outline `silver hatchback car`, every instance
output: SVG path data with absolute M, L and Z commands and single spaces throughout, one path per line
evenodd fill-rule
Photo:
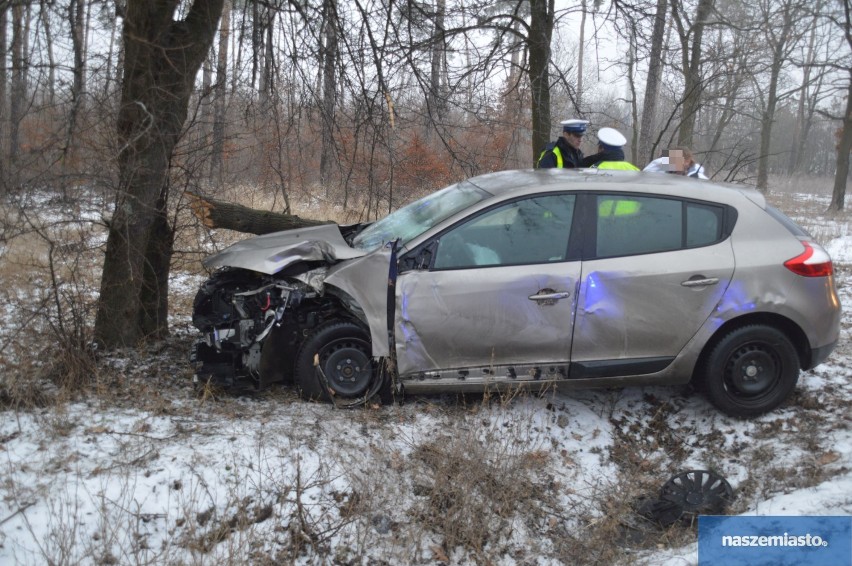
M 752 190 L 670 175 L 553 169 L 500 172 L 467 179 L 410 204 L 374 223 L 351 226 L 328 225 L 263 235 L 244 240 L 203 261 L 205 266 L 218 269 L 197 293 L 192 321 L 202 334 L 193 351 L 199 381 L 259 388 L 273 382 L 293 380 L 304 396 L 354 407 L 385 391 L 421 393 L 494 389 L 696 383 L 722 412 L 747 418 L 774 409 L 793 392 L 800 370 L 814 367 L 828 356 L 838 340 L 841 313 L 829 254 L 804 231 Z

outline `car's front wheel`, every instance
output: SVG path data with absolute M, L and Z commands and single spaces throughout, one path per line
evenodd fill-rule
M 358 400 L 365 401 L 377 391 L 376 381 L 379 377 L 373 362 L 371 345 L 369 333 L 361 326 L 352 322 L 335 322 L 318 328 L 304 340 L 297 356 L 295 372 L 296 382 L 302 396 L 307 399 L 328 399 L 328 394 L 349 404 Z
M 734 329 L 721 337 L 713 346 L 702 369 L 701 384 L 708 398 L 715 406 L 728 415 L 738 417 L 751 417 L 760 415 L 777 407 L 791 394 L 797 382 L 800 368 L 797 351 L 785 334 L 777 329 L 766 325 L 749 325 Z

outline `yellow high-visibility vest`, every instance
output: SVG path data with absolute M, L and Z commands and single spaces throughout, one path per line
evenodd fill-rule
M 619 170 L 636 171 L 640 171 L 640 169 L 628 162 L 624 161 L 606 161 L 598 163 L 595 167 L 599 169 L 606 170 Z
M 556 168 L 563 168 L 563 158 L 560 150 L 557 145 L 548 151 L 552 151 L 556 158 Z M 540 154 L 539 163 L 545 155 L 548 150 L 549 149 L 546 149 Z

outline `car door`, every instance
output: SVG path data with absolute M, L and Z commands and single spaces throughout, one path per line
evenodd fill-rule
M 570 352 L 577 281 L 580 274 L 580 261 L 570 258 L 569 243 L 576 199 L 574 194 L 552 194 L 526 197 L 499 205 L 455 225 L 402 258 L 396 289 L 395 343 L 399 375 L 403 376 L 437 370 L 478 368 L 480 374 L 499 372 L 503 368 L 526 364 L 567 364 Z
M 663 369 L 683 348 L 710 316 L 730 283 L 734 270 L 734 257 L 729 238 L 729 210 L 720 205 L 665 197 L 642 197 L 618 193 L 589 195 L 585 210 L 586 218 L 595 218 L 587 227 L 583 267 L 578 300 L 572 355 L 571 377 L 600 377 L 648 373 Z

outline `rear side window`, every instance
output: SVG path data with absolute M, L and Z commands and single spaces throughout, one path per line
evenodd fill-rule
M 661 197 L 639 197 L 627 195 L 598 195 L 595 209 L 597 214 L 596 257 L 610 257 L 654 253 L 704 246 L 719 242 L 724 236 L 724 207 Z
M 767 213 L 784 226 L 794 235 L 801 238 L 813 239 L 811 235 L 779 210 L 772 206 L 768 205 L 766 207 Z
M 724 220 L 723 209 L 716 206 L 704 205 L 696 203 L 686 203 L 686 216 L 687 220 L 686 229 L 686 247 L 697 247 L 712 244 L 722 239 Z

